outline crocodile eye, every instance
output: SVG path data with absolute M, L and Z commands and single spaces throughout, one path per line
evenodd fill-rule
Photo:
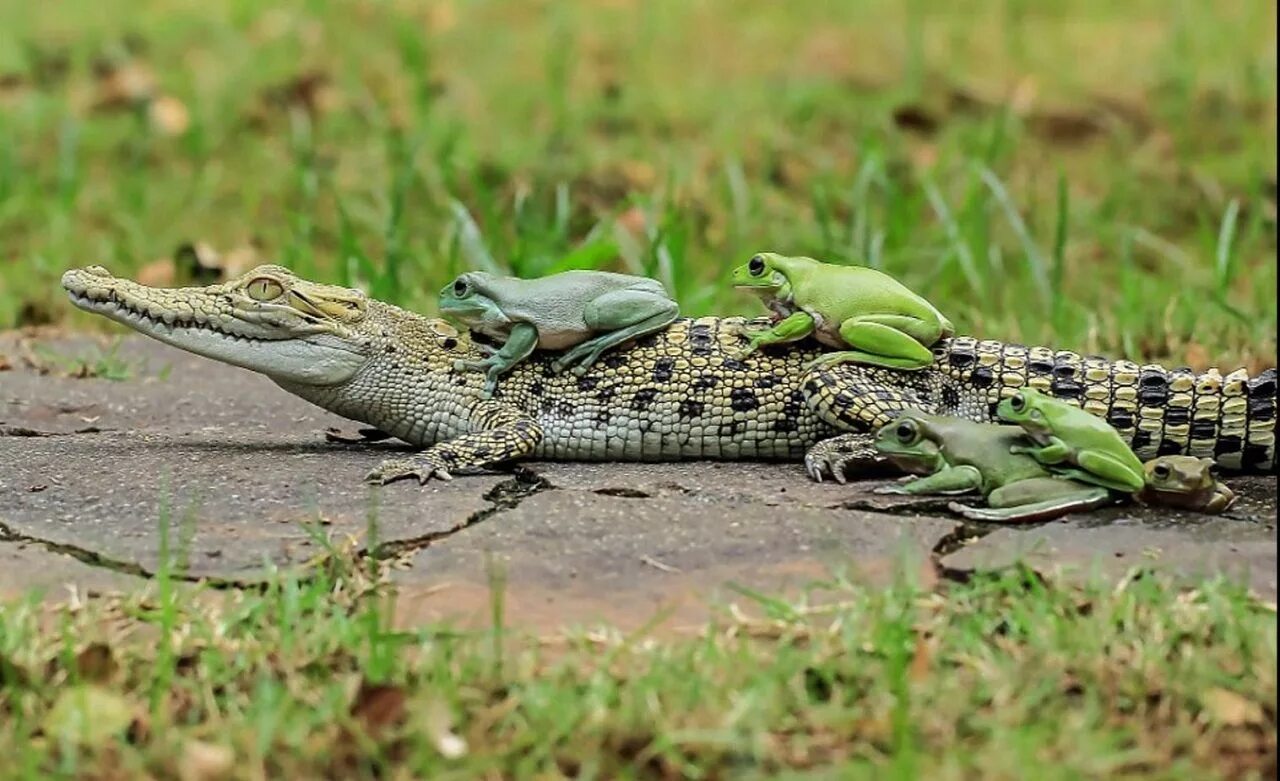
M 1016 412 L 1022 412 L 1026 406 L 1026 401 L 1025 396 L 1021 393 L 1017 393 L 1010 398 L 1010 407 Z
M 748 271 L 753 276 L 761 276 L 765 271 L 765 262 L 763 256 L 759 255 L 755 255 L 750 260 L 748 264 Z
M 1170 467 L 1164 464 L 1158 464 L 1153 467 L 1152 472 L 1153 477 L 1159 480 L 1167 480 L 1171 475 Z
M 453 289 L 454 295 L 459 298 L 467 296 L 469 292 L 469 286 L 466 281 L 462 279 L 458 279 L 454 284 Z
M 283 287 L 279 282 L 272 278 L 268 277 L 259 277 L 250 281 L 246 288 L 246 292 L 251 299 L 258 301 L 269 301 L 278 298 L 283 292 Z
M 911 444 L 917 436 L 917 428 L 914 422 L 908 420 L 902 422 L 897 426 L 896 431 L 897 438 L 904 444 Z

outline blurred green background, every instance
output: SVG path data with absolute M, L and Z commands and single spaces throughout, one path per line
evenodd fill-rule
M 433 311 L 435 292 L 458 271 L 475 266 L 535 276 L 571 267 L 599 267 L 657 276 L 691 314 L 758 312 L 759 304 L 725 285 L 726 271 L 756 250 L 770 250 L 882 267 L 931 298 L 967 333 L 1195 366 L 1274 366 L 1276 317 L 1276 8 L 1269 0 L 1228 3 L 1080 0 L 777 2 L 746 0 L 601 0 L 572 3 L 461 0 L 256 3 L 250 0 L 63 0 L 41 3 L 0 1 L 0 327 L 57 323 L 101 327 L 66 304 L 56 281 L 64 268 L 92 263 L 168 285 L 209 278 L 257 262 L 274 262 L 423 311 Z

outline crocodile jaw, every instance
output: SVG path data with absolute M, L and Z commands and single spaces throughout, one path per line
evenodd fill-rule
M 72 303 L 79 308 L 109 318 L 147 336 L 198 355 L 258 372 L 277 380 L 306 385 L 336 385 L 345 382 L 367 363 L 367 357 L 358 345 L 327 332 L 295 333 L 276 325 L 250 322 L 232 315 L 216 288 L 153 288 L 88 269 L 74 269 L 65 273 L 61 281 Z

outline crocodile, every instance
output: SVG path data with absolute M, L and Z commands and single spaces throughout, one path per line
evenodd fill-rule
M 856 364 L 812 365 L 823 349 L 813 341 L 774 346 L 739 359 L 748 332 L 764 324 L 762 319 L 690 317 L 610 351 L 581 376 L 554 371 L 552 353 L 539 352 L 503 377 L 489 398 L 483 376 L 453 369 L 459 361 L 477 360 L 495 349 L 471 333 L 345 288 L 306 280 L 279 266 L 267 264 L 221 284 L 162 289 L 115 277 L 99 265 L 66 271 L 61 282 L 73 304 L 183 350 L 264 374 L 287 392 L 419 448 L 414 454 L 385 461 L 365 477 L 376 484 L 415 476 L 420 482 L 474 472 L 522 458 L 586 461 L 660 461 L 692 459 L 804 461 L 810 478 L 844 480 L 879 457 L 873 445 L 874 432 L 906 409 L 989 422 L 1000 399 L 1026 385 L 1074 403 L 1108 420 L 1143 459 L 1170 453 L 1210 457 L 1225 471 L 1275 471 L 1276 370 L 1201 373 L 957 335 L 933 345 L 934 365 L 912 372 Z

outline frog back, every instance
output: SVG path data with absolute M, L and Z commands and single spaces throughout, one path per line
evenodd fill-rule
M 1121 460 L 1140 474 L 1144 468 L 1143 464 L 1124 441 L 1120 434 L 1103 418 L 1066 402 L 1041 395 L 1040 403 L 1053 433 L 1079 448 L 1086 446 L 1103 451 Z
M 589 331 L 583 315 L 587 305 L 605 294 L 621 290 L 638 290 L 666 297 L 667 293 L 661 283 L 652 279 L 619 273 L 583 270 L 571 270 L 539 278 L 525 279 L 511 277 L 493 278 L 480 290 L 495 302 L 511 321 L 533 324 L 541 331 Z
M 941 322 L 948 334 L 954 331 L 949 320 L 927 300 L 891 276 L 870 267 L 829 264 L 806 258 L 795 258 L 786 260 L 783 270 L 791 286 L 793 303 L 796 307 L 827 320 L 841 321 L 860 314 L 873 313 L 906 315 Z

